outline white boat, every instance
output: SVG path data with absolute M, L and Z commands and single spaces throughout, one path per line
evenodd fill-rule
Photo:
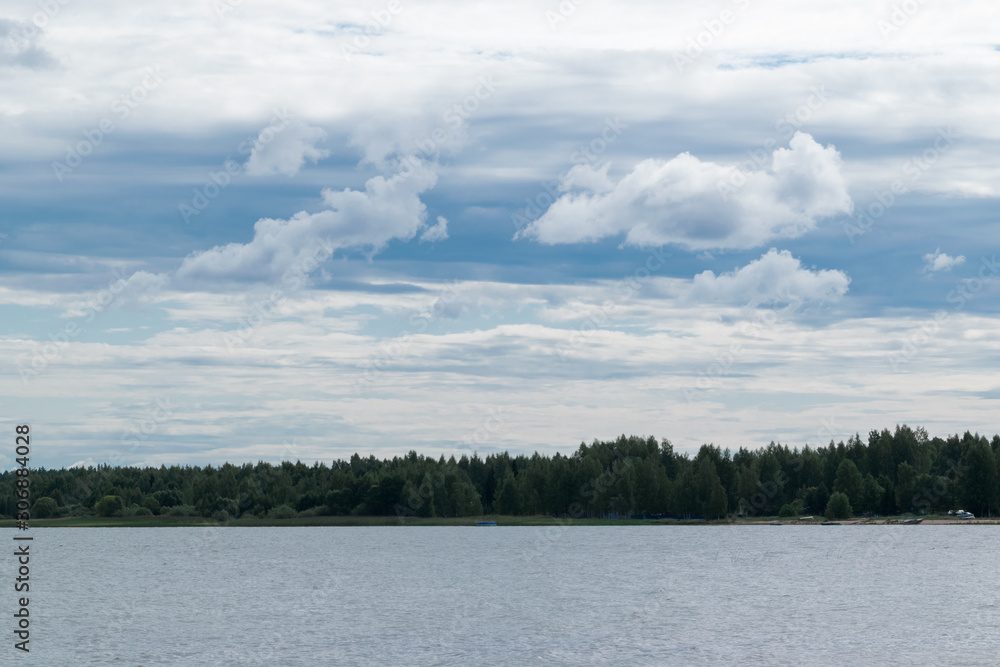
M 974 519 L 975 517 L 973 513 L 962 510 L 958 510 L 955 515 L 958 519 Z

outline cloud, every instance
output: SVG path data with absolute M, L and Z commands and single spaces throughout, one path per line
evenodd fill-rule
M 436 242 L 445 240 L 449 238 L 447 230 L 447 225 L 448 221 L 442 216 L 437 216 L 437 224 L 425 230 L 421 236 L 419 242 Z
M 292 120 L 280 125 L 272 125 L 264 129 L 255 141 L 251 154 L 245 165 L 246 173 L 251 176 L 263 176 L 277 174 L 295 176 L 307 160 L 315 162 L 330 155 L 330 150 L 316 148 L 315 144 L 326 138 L 326 134 L 321 128 L 310 126 L 301 121 Z
M 67 305 L 62 316 L 69 318 L 92 316 L 94 312 L 100 312 L 110 308 L 127 307 L 140 309 L 151 304 L 171 280 L 166 274 L 156 274 L 140 270 L 126 277 L 124 273 L 116 271 L 116 277 L 101 290 L 84 294 Z
M 183 415 L 149 435 L 148 447 L 135 455 L 169 463 L 241 461 L 264 448 L 276 457 L 289 436 L 276 428 L 282 418 L 310 426 L 299 438 L 334 456 L 350 456 L 362 440 L 367 448 L 392 455 L 403 437 L 436 457 L 443 442 L 460 441 L 475 413 L 471 406 L 503 406 L 513 414 L 511 451 L 567 451 L 576 441 L 616 423 L 639 424 L 633 429 L 654 432 L 664 410 L 677 416 L 668 434 L 697 452 L 707 419 L 721 411 L 734 419 L 718 421 L 722 443 L 769 442 L 780 419 L 782 438 L 815 443 L 818 426 L 836 410 L 836 423 L 849 432 L 895 416 L 914 424 L 930 415 L 945 414 L 929 423 L 937 433 L 990 424 L 995 402 L 969 399 L 974 393 L 996 391 L 995 369 L 981 363 L 994 349 L 997 318 L 956 312 L 921 349 L 921 363 L 912 364 L 906 374 L 891 373 L 883 354 L 898 348 L 898 332 L 918 330 L 924 316 L 845 319 L 821 328 L 784 317 L 747 335 L 747 323 L 760 321 L 723 308 L 680 307 L 661 299 L 648 300 L 662 310 L 659 330 L 628 326 L 614 330 L 606 326 L 569 328 L 523 324 L 501 325 L 472 330 L 414 333 L 396 348 L 393 338 L 328 330 L 320 307 L 299 320 L 263 322 L 243 347 L 230 352 L 223 339 L 227 321 L 172 329 L 138 343 L 71 342 L 64 362 L 50 366 L 51 382 L 32 382 L 24 391 L 31 400 L 60 400 L 62 419 L 52 425 L 52 460 L 57 464 L 108 460 L 110 442 L 119 442 L 124 426 L 147 417 L 134 406 L 161 396 L 182 407 Z M 383 360 L 387 348 L 395 351 L 365 395 L 357 397 L 350 383 L 366 360 Z M 33 348 L 30 341 L 0 337 L 0 372 L 14 376 L 18 357 Z M 342 296 L 324 291 L 294 297 L 325 302 Z M 121 379 L 126 376 L 135 400 L 122 401 Z M 961 340 L 970 352 L 955 360 L 954 341 Z M 515 304 L 520 292 L 507 285 L 498 285 Z M 984 332 L 980 338 L 962 340 L 966 331 Z M 585 296 L 590 286 L 566 286 Z M 659 404 L 649 402 L 650 387 L 655 387 Z M 282 349 L 282 363 L 275 364 L 274 349 Z M 562 360 L 558 350 L 569 347 L 570 354 Z M 213 304 L 222 297 L 204 294 Z
M 31 69 L 40 69 L 53 67 L 56 63 L 55 58 L 47 51 L 36 44 L 37 39 L 41 32 L 35 24 L 22 21 L 6 19 L 0 19 L 0 65 L 11 65 L 25 67 Z
M 935 252 L 924 255 L 925 265 L 922 272 L 950 271 L 954 267 L 962 265 L 965 261 L 965 257 L 961 255 L 953 257 L 941 252 L 939 247 Z
M 253 239 L 247 243 L 232 243 L 188 256 L 175 274 L 180 281 L 217 280 L 225 281 L 268 280 L 283 276 L 289 280 L 289 272 L 295 272 L 301 277 L 311 272 L 338 248 L 370 247 L 375 253 L 393 239 L 409 241 L 423 228 L 427 210 L 418 195 L 436 185 L 437 175 L 433 165 L 411 157 L 403 170 L 388 178 L 380 175 L 367 180 L 364 191 L 325 189 L 322 197 L 328 209 L 315 213 L 301 211 L 287 220 L 264 218 L 255 222 Z
M 587 242 L 626 232 L 626 244 L 641 246 L 673 244 L 692 250 L 754 248 L 774 238 L 798 236 L 812 229 L 818 219 L 851 212 L 853 205 L 841 173 L 841 157 L 833 146 L 822 147 L 808 134 L 797 132 L 790 141 L 790 148 L 777 148 L 770 157 L 767 169 L 746 173 L 735 164 L 704 162 L 686 152 L 670 160 L 646 159 L 616 183 L 607 178 L 606 167 L 595 169 L 580 164 L 568 172 L 560 185 L 566 193 L 558 198 L 543 215 L 519 232 L 517 236 L 531 238 L 547 244 Z
M 402 114 L 397 110 L 386 110 L 375 119 L 362 122 L 351 132 L 350 145 L 361 150 L 363 154 L 362 165 L 369 164 L 381 169 L 386 169 L 397 163 L 399 159 L 412 155 L 431 161 L 438 161 L 443 155 L 454 155 L 460 152 L 467 140 L 468 124 L 465 119 L 448 111 L 441 114 L 436 114 L 427 109 L 407 109 Z
M 159 292 L 169 284 L 169 277 L 164 274 L 156 274 L 141 270 L 135 272 L 125 280 L 119 299 L 124 304 L 139 305 L 151 302 Z
M 760 258 L 732 272 L 718 275 L 708 270 L 695 276 L 686 295 L 689 299 L 708 302 L 744 303 L 754 306 L 770 304 L 786 304 L 804 301 L 836 301 L 847 292 L 851 279 L 840 270 L 827 270 L 813 271 L 803 268 L 799 259 L 794 258 L 789 251 L 778 251 L 772 248 Z
M 561 180 L 561 185 L 563 190 L 576 189 L 588 189 L 595 193 L 606 193 L 612 191 L 615 185 L 608 175 L 609 163 L 605 163 L 597 167 L 585 164 L 577 165 L 570 169 Z

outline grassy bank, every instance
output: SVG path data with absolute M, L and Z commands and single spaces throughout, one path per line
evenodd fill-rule
M 494 521 L 500 526 L 598 525 L 643 525 L 673 523 L 707 523 L 702 521 L 642 520 L 583 519 L 557 519 L 549 517 L 500 516 L 445 518 L 346 516 L 321 516 L 281 519 L 250 517 L 217 521 L 209 518 L 161 516 L 115 517 L 96 517 L 91 516 L 53 519 L 34 519 L 30 521 L 30 528 L 61 527 L 163 527 L 210 526 L 365 526 L 473 526 L 476 521 Z M 16 523 L 11 520 L 0 520 L 0 528 L 14 528 Z

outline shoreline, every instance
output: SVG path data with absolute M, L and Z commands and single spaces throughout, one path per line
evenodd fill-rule
M 474 526 L 477 521 L 496 521 L 497 527 L 512 526 L 669 526 L 771 526 L 777 524 L 784 526 L 822 525 L 824 518 L 808 520 L 751 517 L 727 520 L 677 519 L 607 519 L 591 518 L 569 519 L 535 516 L 492 516 L 459 518 L 425 517 L 318 516 L 283 519 L 255 518 L 241 518 L 222 521 L 199 517 L 142 516 L 136 517 L 68 517 L 52 519 L 34 519 L 29 521 L 29 528 L 92 527 L 234 527 L 314 527 L 435 526 Z M 893 517 L 858 517 L 831 522 L 841 525 L 903 525 L 904 521 L 916 518 L 923 519 L 919 525 L 1000 525 L 1000 518 L 957 519 L 939 516 L 919 517 L 906 515 Z M 0 528 L 16 529 L 16 520 L 0 519 Z
M 883 518 L 856 518 L 839 520 L 835 522 L 841 525 L 905 525 L 904 522 L 910 519 L 917 518 L 921 519 L 920 523 L 914 525 L 964 525 L 968 524 L 991 525 L 1000 525 L 1000 517 L 967 519 L 958 519 L 934 516 L 936 517 L 913 517 L 901 518 L 897 517 Z M 783 520 L 777 519 L 783 525 L 821 525 L 822 519 L 810 521 L 801 521 L 794 519 Z M 756 521 L 753 525 L 774 525 L 768 521 Z

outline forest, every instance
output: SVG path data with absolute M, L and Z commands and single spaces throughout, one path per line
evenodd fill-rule
M 31 517 L 160 515 L 210 517 L 222 521 L 243 516 L 274 518 L 326 515 L 456 517 L 490 514 L 620 518 L 667 517 L 715 519 L 736 516 L 824 514 L 830 505 L 845 515 L 893 515 L 908 512 L 927 514 L 962 508 L 983 517 L 1000 512 L 1000 438 L 970 434 L 930 438 L 924 429 L 905 426 L 869 433 L 865 443 L 859 435 L 820 447 L 791 448 L 773 442 L 764 448 L 733 451 L 706 444 L 694 455 L 678 453 L 667 439 L 623 435 L 614 440 L 583 443 L 570 454 L 511 456 L 508 452 L 436 459 L 413 452 L 382 461 L 372 456 L 312 463 L 292 462 L 210 466 L 113 467 L 107 466 L 30 470 Z M 12 518 L 16 511 L 15 472 L 0 473 L 0 516 Z

